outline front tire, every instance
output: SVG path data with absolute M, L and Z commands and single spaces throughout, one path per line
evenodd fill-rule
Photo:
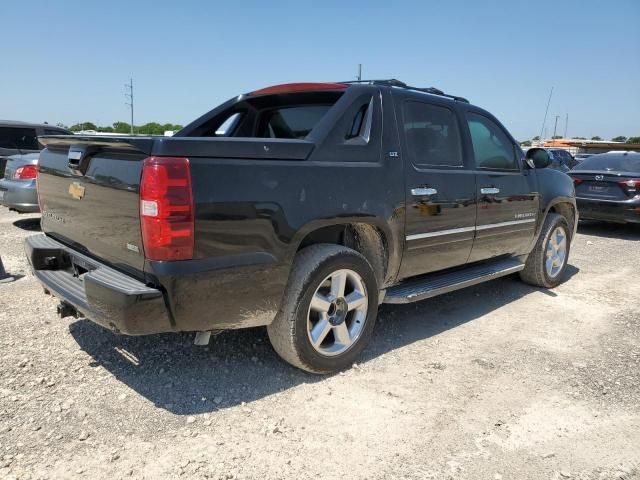
M 571 238 L 567 220 L 561 214 L 549 213 L 546 218 L 538 239 L 534 248 L 527 258 L 525 265 L 525 269 L 520 272 L 520 277 L 524 282 L 538 287 L 551 288 L 555 287 L 563 281 L 569 255 Z
M 360 354 L 370 339 L 377 315 L 378 301 L 378 287 L 375 275 L 371 266 L 364 256 L 354 250 L 342 246 L 326 244 L 308 246 L 296 255 L 281 307 L 272 324 L 267 327 L 269 338 L 275 350 L 284 360 L 297 367 L 312 373 L 328 373 L 349 367 Z

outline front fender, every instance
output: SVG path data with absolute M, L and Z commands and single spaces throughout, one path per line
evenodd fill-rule
M 572 240 L 577 232 L 578 214 L 573 181 L 567 174 L 546 168 L 536 170 L 537 183 L 540 195 L 540 200 L 539 217 L 536 228 L 536 232 L 531 246 L 531 250 L 535 246 L 549 212 L 559 213 L 565 216 L 570 225 Z

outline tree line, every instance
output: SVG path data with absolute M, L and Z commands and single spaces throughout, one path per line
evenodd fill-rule
M 613 142 L 632 143 L 640 143 L 640 136 L 629 137 L 623 136 L 617 136 L 609 140 Z M 541 136 L 536 136 L 529 140 L 521 142 L 521 146 L 531 146 L 533 141 L 539 141 Z M 590 140 L 596 141 L 600 141 L 605 140 L 599 136 L 593 136 Z M 587 140 L 587 137 L 572 137 L 572 139 L 577 140 Z M 552 139 L 559 139 L 564 138 L 561 136 L 553 136 Z
M 131 123 L 117 121 L 110 126 L 98 126 L 91 122 L 83 122 L 68 126 L 61 124 L 57 125 L 75 132 L 85 130 L 92 130 L 98 132 L 118 133 L 127 134 L 131 134 Z M 143 125 L 134 125 L 133 130 L 135 134 L 154 135 L 164 135 L 165 131 L 177 131 L 183 128 L 183 125 L 167 123 L 163 124 L 155 122 L 150 122 Z

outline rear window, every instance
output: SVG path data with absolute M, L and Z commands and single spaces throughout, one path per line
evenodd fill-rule
M 304 106 L 295 106 L 275 109 L 263 112 L 258 133 L 259 137 L 271 138 L 304 139 L 319 122 L 333 105 L 306 105 Z
M 306 92 L 245 97 L 224 110 L 210 113 L 216 113 L 199 125 L 186 127 L 180 136 L 199 137 L 271 138 L 294 139 L 303 139 L 307 137 L 342 95 L 343 91 Z
M 35 129 L 31 128 L 9 127 L 0 127 L 0 148 L 23 150 L 40 150 L 38 143 Z
M 640 173 L 640 154 L 635 153 L 626 155 L 622 154 L 610 155 L 604 154 L 591 156 L 582 161 L 574 170 L 604 170 L 624 172 L 631 172 Z

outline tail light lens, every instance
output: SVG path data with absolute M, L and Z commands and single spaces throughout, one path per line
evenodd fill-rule
M 626 180 L 628 181 L 624 181 L 618 182 L 621 187 L 627 191 L 630 195 L 640 194 L 640 180 Z
M 571 177 L 573 181 L 575 186 L 576 186 L 582 183 L 584 181 L 580 178 L 576 177 L 573 176 Z
M 37 167 L 34 165 L 23 165 L 25 166 L 18 167 L 15 171 L 13 177 L 15 179 L 20 179 L 24 180 L 29 179 L 35 179 L 37 175 Z
M 166 157 L 149 157 L 144 160 L 140 190 L 140 209 L 142 236 L 146 258 L 153 260 L 184 260 L 193 258 L 194 236 L 194 211 L 190 170 L 188 158 Z

